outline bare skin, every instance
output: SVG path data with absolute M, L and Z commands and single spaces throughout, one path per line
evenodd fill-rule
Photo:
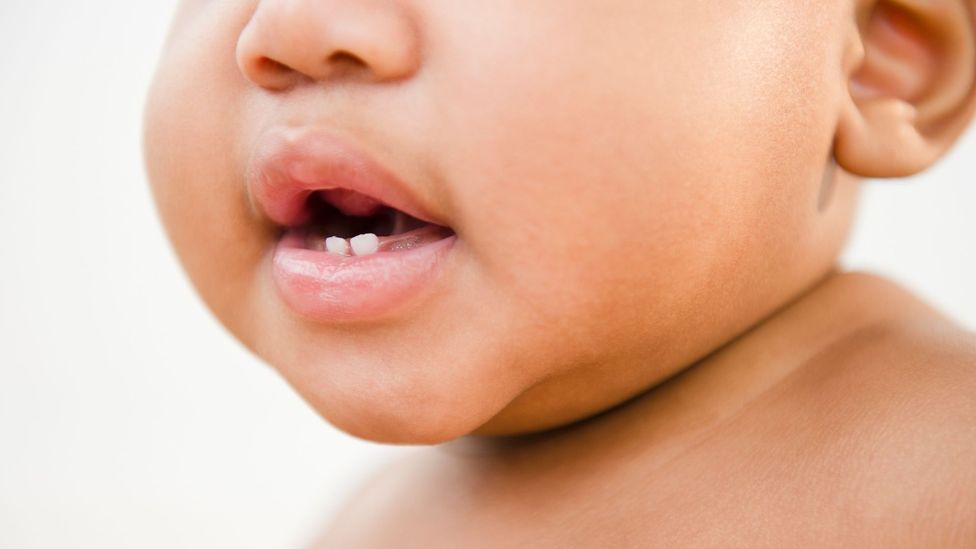
M 421 452 L 377 475 L 334 521 L 316 546 L 327 547 L 678 547 L 969 547 L 976 536 L 976 470 L 971 460 L 976 444 L 976 338 L 896 284 L 871 274 L 833 272 L 806 294 L 724 348 L 643 395 L 607 413 L 548 433 L 521 437 L 467 437 Z
M 435 445 L 378 477 L 337 520 L 322 541 L 328 547 L 626 546 L 631 545 L 754 546 L 959 547 L 976 538 L 974 338 L 905 291 L 877 277 L 836 273 L 863 178 L 898 178 L 924 172 L 951 148 L 976 111 L 976 0 L 234 0 L 182 0 L 146 106 L 145 161 L 160 215 L 177 253 L 201 298 L 235 337 L 279 372 L 322 417 L 351 435 L 379 442 Z M 405 192 L 457 237 L 437 276 L 404 307 L 357 321 L 303 315 L 275 284 L 274 255 L 295 222 L 274 218 L 252 184 L 261 144 L 284 129 L 333 133 L 397 175 Z

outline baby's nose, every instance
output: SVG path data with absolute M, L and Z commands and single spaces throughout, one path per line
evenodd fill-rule
M 420 48 L 418 32 L 414 21 L 401 3 L 394 0 L 260 0 L 238 40 L 236 51 L 237 63 L 245 77 L 257 85 L 274 90 L 283 90 L 309 79 L 317 81 L 349 75 L 369 81 L 388 81 L 406 78 L 417 70 L 420 62 Z

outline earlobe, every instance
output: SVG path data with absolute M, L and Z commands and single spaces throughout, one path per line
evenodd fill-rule
M 884 178 L 909 176 L 924 170 L 936 162 L 952 145 L 968 124 L 976 104 L 976 43 L 974 36 L 973 0 L 861 0 L 856 30 L 848 46 L 848 90 L 838 121 L 834 153 L 839 165 L 850 173 L 864 177 Z
M 841 118 L 835 145 L 835 156 L 839 165 L 849 172 L 864 177 L 880 178 L 908 176 L 923 171 L 934 163 L 941 155 L 943 150 L 935 140 L 922 134 L 919 128 L 918 110 L 910 103 L 898 98 L 876 98 L 868 100 L 862 100 Z

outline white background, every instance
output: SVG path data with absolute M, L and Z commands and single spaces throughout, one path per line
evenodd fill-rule
M 272 372 L 242 349 L 207 313 L 189 287 L 161 231 L 145 184 L 140 155 L 140 121 L 143 98 L 172 9 L 172 1 L 93 0 L 4 0 L 0 5 L 0 346 L 0 547 L 160 547 L 293 547 L 307 539 L 347 491 L 372 468 L 406 450 L 372 445 L 343 435 L 319 419 Z M 845 264 L 890 274 L 973 328 L 976 324 L 976 262 L 972 237 L 976 232 L 976 139 L 971 133 L 946 162 L 924 177 L 909 181 L 871 183 Z

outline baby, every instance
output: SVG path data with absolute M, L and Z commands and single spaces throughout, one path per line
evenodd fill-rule
M 902 288 L 875 275 L 841 272 L 837 266 L 863 178 L 909 177 L 935 164 L 968 125 L 976 106 L 976 0 L 184 0 L 178 9 L 147 105 L 144 148 L 153 191 L 173 245 L 200 295 L 226 328 L 273 367 L 328 421 L 352 435 L 378 442 L 432 445 L 371 479 L 324 530 L 322 547 L 976 547 L 976 338 Z

